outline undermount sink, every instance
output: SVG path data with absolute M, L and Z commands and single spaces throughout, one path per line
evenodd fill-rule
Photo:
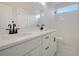
M 4 40 L 9 39 L 14 39 L 20 37 L 18 38 L 22 37 L 27 36 L 34 34 L 33 35 L 37 33 L 37 34 L 43 31 L 46 31 L 44 30 L 38 30 L 32 29 L 34 30 L 30 30 L 20 31 L 18 33 L 14 34 L 9 34 L 7 33 L 0 35 L 0 39 L 6 39 Z
M 28 33 L 38 33 L 48 30 L 46 29 L 42 30 L 32 30 Z

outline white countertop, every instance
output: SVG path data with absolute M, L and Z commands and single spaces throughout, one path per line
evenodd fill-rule
M 9 47 L 16 45 L 20 43 L 22 43 L 26 41 L 30 40 L 36 37 L 49 33 L 56 31 L 55 29 L 50 29 L 48 30 L 32 30 L 26 31 L 28 30 L 21 32 L 23 33 L 13 34 L 8 34 L 8 32 L 6 36 L 6 34 L 4 35 L 0 34 L 0 50 L 2 50 Z

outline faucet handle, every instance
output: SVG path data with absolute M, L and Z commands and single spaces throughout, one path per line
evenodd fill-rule
M 35 25 L 38 27 L 40 27 L 40 24 Z
M 41 26 L 45 26 L 43 23 Z
M 7 29 L 5 30 L 9 30 L 11 29 Z

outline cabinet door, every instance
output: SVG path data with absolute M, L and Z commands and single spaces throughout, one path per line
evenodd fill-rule
M 42 55 L 45 56 L 49 56 L 50 54 L 50 35 L 48 34 L 44 36 L 43 35 L 42 47 Z
M 0 52 L 0 56 L 21 56 L 25 54 L 26 53 L 27 53 L 35 48 L 39 45 L 41 44 L 41 39 L 42 38 L 39 37 L 35 38 L 27 42 L 22 43 L 12 47 L 10 47 L 1 51 Z
M 41 56 L 41 46 L 38 46 L 38 47 L 34 49 L 27 54 L 24 55 L 26 56 Z
M 55 55 L 57 48 L 57 40 L 55 36 L 54 38 L 54 55 Z
M 50 56 L 50 46 L 48 45 L 44 47 L 42 52 L 43 54 L 41 55 L 46 56 Z
M 54 55 L 56 53 L 57 45 L 57 40 L 55 36 L 55 32 L 54 31 L 51 35 L 51 44 L 50 42 L 51 46 L 51 55 Z

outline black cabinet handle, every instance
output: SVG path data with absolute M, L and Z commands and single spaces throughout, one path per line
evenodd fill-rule
M 44 38 L 47 39 L 50 37 L 48 36 L 46 37 Z
M 44 49 L 46 50 L 50 47 L 48 46 Z
M 54 37 L 54 43 L 56 41 L 56 37 Z

